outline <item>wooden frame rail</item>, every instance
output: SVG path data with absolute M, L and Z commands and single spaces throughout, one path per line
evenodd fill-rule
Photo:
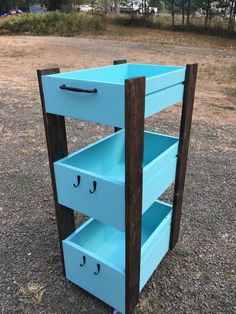
M 63 271 L 65 274 L 64 260 L 63 256 L 62 241 L 63 240 L 72 233 L 75 229 L 74 213 L 73 210 L 59 204 L 57 198 L 57 193 L 56 189 L 54 168 L 53 163 L 58 160 L 68 155 L 65 121 L 65 117 L 54 114 L 47 113 L 45 109 L 45 102 L 43 90 L 42 85 L 42 76 L 45 75 L 55 74 L 60 72 L 59 68 L 50 68 L 48 69 L 37 70 L 40 94 L 41 100 L 45 131 L 47 146 L 49 162 L 52 184 L 54 200 L 56 216 L 58 232 L 60 249 L 62 260 Z

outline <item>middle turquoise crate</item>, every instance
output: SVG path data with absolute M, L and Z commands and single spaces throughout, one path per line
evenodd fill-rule
M 83 213 L 98 220 L 111 225 L 120 230 L 125 230 L 125 134 L 123 129 L 62 159 L 54 163 L 58 201 L 61 204 L 72 209 Z M 175 178 L 178 144 L 178 138 L 163 134 L 145 131 L 144 136 L 143 186 L 143 195 L 142 212 L 144 213 L 165 190 L 171 185 Z

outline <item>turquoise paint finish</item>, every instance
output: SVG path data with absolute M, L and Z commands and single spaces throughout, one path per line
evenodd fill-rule
M 179 84 L 166 88 L 160 91 L 152 93 L 153 94 L 148 94 L 145 99 L 145 118 L 146 118 L 172 105 L 182 101 L 183 96 L 184 86 L 183 84 Z
M 88 146 L 54 163 L 58 201 L 59 203 L 103 222 L 110 224 L 120 230 L 125 230 L 125 168 L 124 129 Z M 178 146 L 178 138 L 157 133 L 145 131 L 144 136 L 143 189 L 143 212 L 145 212 L 154 201 L 171 185 L 175 178 L 176 166 L 176 158 Z M 96 192 L 92 194 L 88 191 L 93 189 L 93 181 L 97 182 Z M 80 185 L 75 188 L 72 184 L 76 184 L 78 174 L 80 177 Z
M 57 188 L 58 202 L 63 205 L 72 209 L 80 212 L 104 222 L 109 223 L 120 229 L 124 229 L 124 185 L 104 179 L 93 173 L 86 173 L 86 171 L 75 169 L 58 164 L 55 165 L 56 183 Z M 77 175 L 81 175 L 81 182 L 78 188 L 74 188 L 73 185 L 76 181 Z M 93 188 L 93 182 L 95 179 L 97 183 L 96 193 L 90 194 L 89 190 Z
M 73 282 L 116 309 L 124 313 L 125 311 L 125 233 L 94 219 L 89 220 L 63 241 L 63 248 L 66 273 L 66 277 Z M 168 251 L 168 246 L 170 234 L 170 225 L 172 210 L 172 206 L 168 205 L 163 202 L 157 201 L 144 213 L 142 218 L 141 257 L 140 290 L 141 290 L 157 266 Z M 100 272 L 97 276 L 93 274 L 97 269 L 97 263 L 100 263 Z M 82 268 L 80 265 L 83 261 L 83 256 L 86 256 L 86 263 Z
M 169 66 L 146 64 L 133 64 L 127 63 L 125 64 L 108 66 L 75 71 L 66 72 L 62 73 L 49 75 L 50 77 L 54 77 L 66 79 L 81 80 L 93 82 L 100 82 L 110 84 L 115 84 L 124 85 L 124 80 L 130 78 L 138 76 L 145 76 L 149 82 L 150 86 L 147 90 L 148 94 L 153 92 L 176 84 L 184 81 L 185 70 L 186 66 Z M 155 80 L 159 81 L 158 86 L 155 86 Z M 150 84 L 154 81 L 154 85 Z
M 69 117 L 111 125 L 115 123 L 119 126 L 123 126 L 124 122 L 124 106 L 119 105 L 123 102 L 124 96 L 124 90 L 119 85 L 77 80 L 67 79 L 63 79 L 55 77 L 45 76 L 43 79 L 43 87 L 45 99 L 46 109 L 47 112 Z M 93 89 L 95 88 L 99 91 L 95 94 L 90 94 L 73 92 L 62 90 L 58 87 L 63 84 L 72 87 L 78 87 L 84 89 Z
M 158 224 L 158 227 L 153 234 L 149 238 L 147 242 L 142 247 L 141 255 L 140 286 L 140 292 L 163 258 L 169 250 L 170 233 L 171 229 L 171 224 L 172 206 L 164 202 L 158 201 L 158 207 L 154 217 L 152 212 L 148 210 L 146 211 L 146 215 L 149 216 L 149 220 L 152 225 Z
M 151 205 L 155 199 L 159 198 L 174 181 L 176 172 L 177 157 L 175 157 L 164 167 L 156 173 L 154 173 L 153 178 L 146 182 L 144 182 L 143 189 L 142 211 L 144 213 Z
M 146 87 L 145 118 L 177 102 L 182 101 L 183 93 L 183 84 L 185 77 L 185 67 L 151 65 L 129 64 L 120 64 L 122 65 L 111 66 L 58 74 L 49 75 L 42 77 L 46 109 L 47 112 L 71 117 L 115 126 L 124 127 L 124 121 L 125 79 L 140 76 L 146 76 Z M 99 91 L 95 94 L 86 94 L 62 90 L 58 87 L 64 83 L 68 86 L 86 89 L 92 89 L 96 88 Z
M 63 246 L 64 255 L 66 272 L 66 278 L 73 282 L 103 301 L 113 307 L 119 309 L 124 313 L 125 286 L 124 287 L 125 279 L 125 274 L 116 269 L 111 267 L 107 264 L 102 262 L 99 258 L 93 258 L 93 254 L 85 249 L 81 248 L 78 248 L 78 245 L 64 241 Z M 98 276 L 93 273 L 97 271 L 97 263 L 99 263 L 101 268 Z M 82 268 L 80 265 L 83 261 L 83 256 L 87 257 L 86 258 L 86 263 Z

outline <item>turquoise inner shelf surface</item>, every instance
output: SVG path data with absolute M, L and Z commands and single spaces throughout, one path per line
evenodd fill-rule
M 121 230 L 125 230 L 125 163 L 124 130 L 117 132 L 54 163 L 58 200 L 60 204 L 81 212 L 96 219 L 109 224 Z M 144 131 L 144 138 L 143 184 L 143 201 L 142 208 L 143 214 L 160 195 L 171 185 L 175 178 L 178 143 L 178 138 L 162 134 Z M 96 185 L 94 190 L 94 181 Z
M 185 67 L 175 66 L 171 66 L 132 64 L 122 64 L 85 70 L 43 76 L 42 80 L 44 93 L 46 110 L 47 112 L 106 124 L 120 127 L 124 127 L 125 115 L 125 110 L 124 106 L 125 98 L 125 80 L 131 78 L 139 76 L 146 76 L 145 117 L 149 117 L 159 111 L 182 100 L 183 94 L 183 84 L 185 76 Z M 59 87 L 63 85 L 68 87 L 92 90 L 96 89 L 97 93 L 84 93 L 65 90 Z
M 66 277 L 70 280 L 96 296 L 116 309 L 124 313 L 125 305 L 125 233 L 114 228 L 108 225 L 92 219 L 90 219 L 65 240 L 63 242 L 63 247 L 66 271 Z M 169 249 L 170 227 L 172 208 L 171 206 L 159 201 L 153 204 L 144 214 L 142 218 L 141 270 L 140 271 L 140 290 L 142 289 L 149 278 Z M 99 263 L 99 272 L 96 274 L 98 270 Z

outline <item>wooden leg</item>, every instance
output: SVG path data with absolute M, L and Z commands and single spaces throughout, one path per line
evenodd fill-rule
M 174 189 L 173 210 L 171 231 L 170 248 L 172 250 L 178 241 L 180 225 L 183 196 L 184 187 L 186 171 L 188 151 L 193 109 L 194 98 L 196 81 L 197 71 L 197 64 L 190 64 L 192 65 L 187 65 L 186 69 L 185 84 L 183 100 L 181 122 L 179 140 L 178 156 L 176 174 L 175 185 Z
M 120 60 L 115 60 L 113 61 L 113 65 L 116 65 L 123 64 L 127 63 L 127 60 L 126 59 L 122 59 Z
M 140 269 L 141 235 L 142 205 L 142 188 L 143 172 L 142 168 L 144 144 L 144 117 L 145 95 L 145 76 L 132 79 L 125 80 L 125 213 L 126 229 L 125 227 L 126 247 L 126 266 L 125 270 L 126 278 L 126 314 L 131 314 L 138 301 L 139 295 Z
M 113 61 L 113 65 L 116 65 L 123 64 L 127 63 L 127 60 L 125 59 L 121 59 L 123 60 L 115 60 Z M 115 127 L 114 130 L 114 132 L 116 132 L 122 129 L 118 127 Z
M 64 263 L 62 245 L 62 241 L 75 230 L 74 215 L 73 210 L 59 204 L 58 204 L 54 170 L 53 163 L 58 160 L 68 155 L 66 134 L 65 121 L 64 117 L 54 114 L 50 114 L 46 112 L 45 107 L 45 102 L 43 90 L 42 85 L 42 76 L 51 74 L 60 73 L 59 68 L 50 68 L 50 69 L 37 70 L 39 86 L 42 107 L 46 138 L 51 176 L 55 207 L 59 239 L 61 255 L 62 257 L 63 271 L 65 271 L 64 267 Z

